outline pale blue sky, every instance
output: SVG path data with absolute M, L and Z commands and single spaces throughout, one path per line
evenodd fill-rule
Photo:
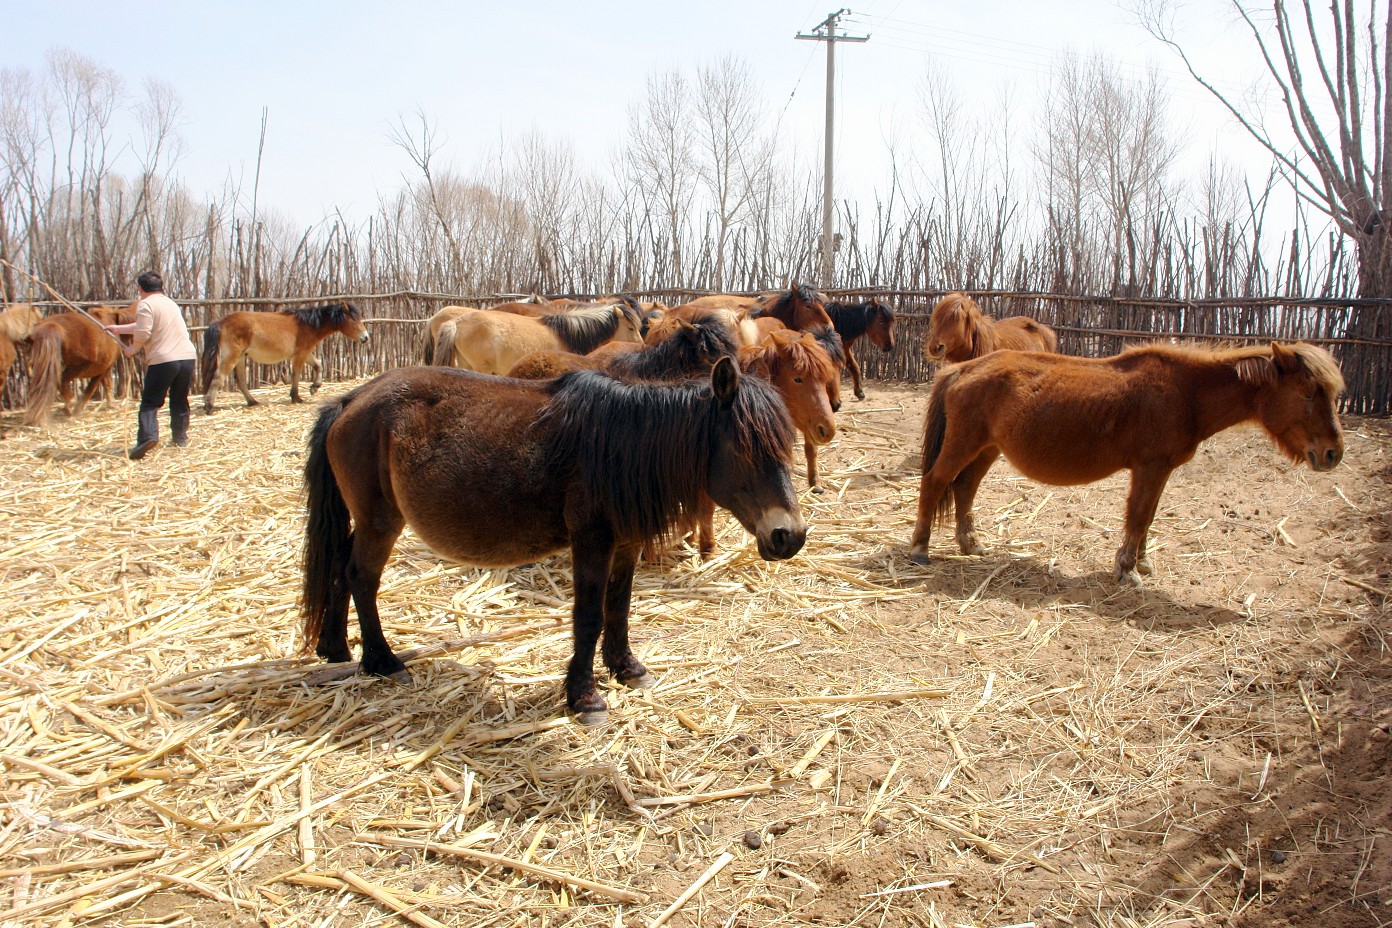
M 437 126 L 442 138 L 441 160 L 467 172 L 497 153 L 499 138 L 514 138 L 534 128 L 572 143 L 579 157 L 600 169 L 625 132 L 627 107 L 640 97 L 648 74 L 673 67 L 688 72 L 731 52 L 750 62 L 767 100 L 816 173 L 820 166 L 825 53 L 822 43 L 794 41 L 837 7 L 807 0 L 718 1 L 688 4 L 603 2 L 430 3 L 423 0 L 369 2 L 92 2 L 88 0 L 6 0 L 7 29 L 0 31 L 0 66 L 42 72 L 46 51 L 65 47 L 121 74 L 133 92 L 150 76 L 174 86 L 184 104 L 181 131 L 187 149 L 176 171 L 195 194 L 217 193 L 229 177 L 242 178 L 250 191 L 262 106 L 270 108 L 260 198 L 303 226 L 337 207 L 350 219 L 363 220 L 414 168 L 387 136 L 392 122 L 421 108 Z M 1191 165 L 1201 164 L 1215 143 L 1255 165 L 1250 149 L 1179 70 L 1180 65 L 1109 0 L 978 0 L 974 3 L 869 0 L 852 6 L 848 30 L 872 36 L 870 43 L 838 46 L 838 172 L 844 193 L 863 193 L 886 179 L 886 137 L 914 143 L 923 70 L 933 60 L 983 108 L 1007 88 L 1025 118 L 1051 61 L 1062 51 L 1102 51 L 1137 72 L 1152 61 L 1171 74 L 1176 116 L 1192 135 Z M 1183 22 L 1196 53 L 1216 71 L 1234 78 L 1255 65 L 1250 44 L 1221 0 L 1190 3 Z

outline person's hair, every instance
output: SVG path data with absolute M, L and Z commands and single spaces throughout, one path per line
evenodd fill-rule
M 147 293 L 159 293 L 163 291 L 163 281 L 161 275 L 152 271 L 148 271 L 139 275 L 137 282 L 141 290 Z

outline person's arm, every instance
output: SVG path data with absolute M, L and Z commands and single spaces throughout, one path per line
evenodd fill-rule
M 126 357 L 132 357 L 141 350 L 150 339 L 154 322 L 153 315 L 148 305 L 142 301 L 136 311 L 136 319 L 134 323 L 107 327 L 111 330 L 117 330 L 122 334 L 128 334 L 132 336 L 133 344 L 127 346 L 123 344 L 122 349 Z

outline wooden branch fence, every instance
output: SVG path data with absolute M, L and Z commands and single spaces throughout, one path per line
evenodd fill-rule
M 967 291 L 992 316 L 1028 315 L 1056 329 L 1064 353 L 1096 357 L 1111 355 L 1132 344 L 1155 340 L 1245 342 L 1302 340 L 1327 347 L 1339 359 L 1349 388 L 1344 399 L 1344 412 L 1377 416 L 1392 415 L 1392 300 L 1308 298 L 1266 298 L 1190 300 L 995 291 Z M 359 305 L 372 336 L 366 347 L 332 336 L 319 346 L 325 380 L 360 379 L 395 367 L 421 363 L 425 353 L 424 322 L 444 304 L 487 305 L 519 297 L 515 294 L 461 295 L 400 291 L 390 293 L 263 299 L 180 300 L 198 343 L 207 324 L 232 311 L 306 306 L 344 298 Z M 911 382 L 930 381 L 934 371 L 920 351 L 932 307 L 945 291 L 880 289 L 826 290 L 830 297 L 849 300 L 882 299 L 894 307 L 898 318 L 896 348 L 884 353 L 863 339 L 855 347 L 865 375 L 872 380 Z M 27 395 L 27 351 L 9 374 L 2 408 L 21 408 Z M 276 365 L 250 365 L 251 386 L 289 382 L 288 362 Z M 631 293 L 636 298 L 678 303 L 710 291 L 663 289 Z M 123 361 L 116 392 L 123 395 L 137 393 L 141 374 L 136 366 Z M 58 304 L 37 304 L 56 312 Z M 592 294 L 563 294 L 588 299 Z

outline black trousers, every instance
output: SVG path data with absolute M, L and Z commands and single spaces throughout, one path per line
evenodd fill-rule
M 138 444 L 156 440 L 158 436 L 158 410 L 163 407 L 167 395 L 170 407 L 170 427 L 174 441 L 181 442 L 187 439 L 190 415 L 188 398 L 196 362 L 192 359 L 151 364 L 146 370 L 139 413 Z

